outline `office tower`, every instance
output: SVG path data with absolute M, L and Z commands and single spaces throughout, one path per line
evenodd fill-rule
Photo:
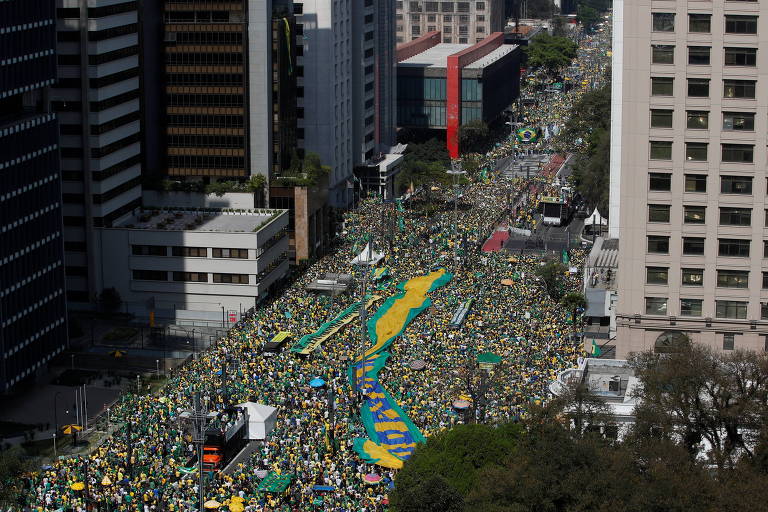
M 59 116 L 61 139 L 61 159 L 63 183 L 65 252 L 68 302 L 81 307 L 93 304 L 102 290 L 98 279 L 101 264 L 101 248 L 97 246 L 94 236 L 94 227 L 109 227 L 141 204 L 141 151 L 140 114 L 141 104 L 138 3 L 134 0 L 106 1 L 57 0 L 58 62 L 59 81 L 52 91 L 53 105 Z
M 394 41 L 394 2 L 390 0 L 365 0 L 361 2 L 346 0 L 306 0 L 293 2 L 302 37 L 302 51 L 297 61 L 303 78 L 298 90 L 299 120 L 299 138 L 305 150 L 318 153 L 324 163 L 332 167 L 329 182 L 329 204 L 342 208 L 350 206 L 354 197 L 351 182 L 356 168 L 366 169 L 379 164 L 395 142 L 395 93 L 396 67 Z
M 674 350 L 686 337 L 719 350 L 768 349 L 768 244 L 766 240 L 766 128 L 768 45 L 764 36 L 768 21 L 757 2 L 731 0 L 660 2 L 617 0 L 614 4 L 614 27 L 611 156 L 610 235 L 619 239 L 617 358 L 634 351 L 652 348 L 659 352 Z
M 504 31 L 505 21 L 505 7 L 504 0 L 491 0 L 456 2 L 413 0 L 397 0 L 396 35 L 398 43 L 408 42 L 430 32 L 438 31 L 442 33 L 443 43 L 473 44 L 482 40 L 494 32 Z
M 6 392 L 19 383 L 36 375 L 52 357 L 64 350 L 67 340 L 59 151 L 56 115 L 49 110 L 48 89 L 56 77 L 56 32 L 54 3 L 43 0 L 9 0 L 0 3 L 0 392 Z

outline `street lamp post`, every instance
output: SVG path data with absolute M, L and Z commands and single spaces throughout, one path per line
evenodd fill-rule
M 458 203 L 460 183 L 461 177 L 467 173 L 462 169 L 460 160 L 456 159 L 451 161 L 451 169 L 447 173 L 452 177 L 454 190 L 454 231 L 453 235 L 454 257 L 454 269 L 458 264 Z

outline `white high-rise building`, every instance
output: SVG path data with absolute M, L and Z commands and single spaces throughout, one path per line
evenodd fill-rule
M 140 57 L 138 2 L 131 0 L 57 0 L 57 44 L 59 80 L 52 92 L 53 105 L 59 116 L 60 125 L 65 254 L 68 301 L 78 304 L 93 303 L 102 289 L 97 280 L 101 252 L 93 235 L 95 227 L 109 227 L 141 204 Z
M 395 7 L 394 0 L 364 0 L 358 3 L 347 0 L 297 0 L 294 5 L 302 41 L 302 53 L 298 58 L 299 75 L 298 94 L 299 117 L 298 124 L 299 139 L 303 139 L 303 150 L 319 153 L 324 164 L 332 168 L 329 183 L 329 202 L 332 206 L 345 207 L 352 203 L 352 190 L 348 186 L 356 167 L 388 151 L 395 141 L 395 86 L 394 25 Z

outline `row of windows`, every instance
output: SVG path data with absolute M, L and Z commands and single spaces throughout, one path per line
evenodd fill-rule
M 752 210 L 749 208 L 725 207 L 719 207 L 719 226 L 751 226 L 751 214 Z M 686 224 L 704 224 L 706 221 L 706 206 L 696 205 L 683 205 L 683 222 Z M 648 223 L 669 223 L 671 206 L 666 204 L 648 204 Z M 768 209 L 765 213 L 768 221 Z
M 240 115 L 198 115 L 188 114 L 184 115 L 180 114 L 170 114 L 168 117 L 168 126 L 181 126 L 185 127 L 194 126 L 206 127 L 227 128 L 242 128 L 244 125 L 244 116 Z
M 208 65 L 231 66 L 238 66 L 243 64 L 244 56 L 242 52 L 218 52 L 216 53 L 212 52 L 201 52 L 191 53 L 171 52 L 167 53 L 165 61 L 167 65 Z
M 751 112 L 731 112 L 727 111 L 722 113 L 722 131 L 754 131 L 755 121 L 755 113 Z M 668 109 L 651 109 L 650 114 L 650 126 L 653 128 L 673 128 L 673 116 L 674 110 Z M 709 129 L 709 111 L 686 110 L 686 128 L 691 129 Z
M 754 146 L 746 144 L 721 144 L 721 162 L 726 163 L 753 163 L 754 159 Z M 650 141 L 650 154 L 649 156 L 651 160 L 671 160 L 673 142 L 669 141 Z M 685 142 L 685 157 L 686 161 L 707 161 L 707 152 L 708 144 L 697 142 Z
M 245 138 L 242 136 L 216 135 L 168 135 L 168 147 L 205 147 L 228 148 L 245 148 Z
M 722 269 L 716 270 L 716 286 L 724 288 L 749 288 L 749 271 L 742 270 Z M 702 287 L 704 282 L 704 269 L 700 268 L 681 268 L 681 285 L 686 286 L 695 286 Z M 668 285 L 669 275 L 669 267 L 657 267 L 646 267 L 646 284 Z M 768 289 L 768 272 L 762 272 L 762 289 Z
M 754 178 L 747 176 L 726 176 L 720 176 L 720 193 L 725 194 L 734 194 L 751 195 L 753 190 L 752 182 Z M 701 174 L 684 174 L 684 191 L 694 193 L 707 193 L 707 175 Z M 672 173 L 660 173 L 654 172 L 649 174 L 649 190 L 654 191 L 671 191 L 672 177 Z
M 219 10 L 214 11 L 173 11 L 165 12 L 164 19 L 166 23 L 240 23 L 244 20 L 242 11 L 232 10 L 233 11 Z
M 249 284 L 249 274 L 218 273 L 212 273 L 212 283 L 243 284 Z M 136 269 L 132 271 L 133 280 L 164 281 L 168 281 L 168 271 Z M 172 280 L 182 282 L 209 282 L 208 273 L 184 272 L 172 272 Z
M 752 67 L 756 66 L 756 58 L 757 48 L 724 47 L 724 66 L 747 66 Z M 688 65 L 711 65 L 711 47 L 707 46 L 688 46 Z M 651 59 L 653 64 L 674 64 L 674 45 L 652 45 Z
M 167 94 L 167 102 L 169 106 L 180 106 L 223 107 L 242 107 L 244 103 L 244 96 L 241 94 Z
M 750 257 L 750 250 L 751 240 L 747 239 L 732 239 L 718 238 L 718 256 L 725 257 Z M 670 236 L 664 235 L 647 235 L 647 252 L 658 254 L 669 254 L 670 240 Z M 683 255 L 703 255 L 705 247 L 705 238 L 701 237 L 683 237 L 682 251 Z M 763 257 L 768 259 L 768 241 L 764 241 L 764 246 Z
M 242 32 L 220 31 L 222 32 L 209 31 L 204 32 L 184 32 L 166 33 L 178 44 L 242 44 L 243 38 Z
M 168 256 L 167 246 L 154 245 L 131 245 L 132 254 L 138 256 Z M 208 257 L 208 248 L 201 247 L 171 246 L 171 255 L 179 257 Z M 213 258 L 223 258 L 248 259 L 248 249 L 242 248 L 213 248 L 211 253 Z
M 419 1 L 409 1 L 409 8 L 410 12 L 422 12 L 422 10 L 426 12 L 470 12 L 470 2 L 456 2 L 444 1 L 440 2 L 432 1 L 423 2 Z M 475 5 L 475 9 L 480 11 L 485 10 L 485 1 L 479 1 L 474 3 Z M 403 7 L 402 2 L 398 1 L 397 4 L 397 10 L 402 11 Z
M 732 98 L 755 99 L 756 80 L 739 80 L 727 79 L 723 81 L 723 98 L 729 99 Z M 651 96 L 657 96 L 668 97 L 674 95 L 674 77 L 651 77 Z M 710 93 L 710 79 L 704 78 L 687 78 L 687 97 L 709 97 Z
M 243 74 L 237 73 L 167 73 L 167 83 L 171 86 L 187 86 L 191 85 L 208 86 L 243 86 Z
M 730 34 L 757 34 L 758 16 L 740 15 L 725 15 L 724 26 L 725 33 Z M 712 23 L 712 14 L 688 13 L 688 32 L 693 33 L 711 33 Z M 675 13 L 652 13 L 652 29 L 656 32 L 675 32 Z
M 747 319 L 748 301 L 720 300 L 715 300 L 715 314 L 716 318 L 729 319 Z M 645 297 L 645 313 L 648 315 L 655 315 L 668 316 L 668 298 L 664 297 Z M 703 316 L 702 312 L 703 300 L 695 298 L 680 298 L 680 316 L 700 317 Z M 768 319 L 768 304 L 762 302 L 761 307 L 761 319 L 764 320 Z M 730 341 L 730 345 L 724 343 L 724 350 L 733 350 L 733 339 L 731 336 Z

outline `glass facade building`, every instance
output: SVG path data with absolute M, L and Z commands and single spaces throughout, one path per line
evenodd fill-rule
M 7 392 L 23 381 L 33 378 L 47 366 L 48 362 L 67 347 L 67 339 L 62 228 L 61 179 L 59 164 L 58 123 L 47 102 L 47 89 L 54 83 L 56 75 L 55 4 L 45 0 L 8 0 L 0 4 L 0 393 Z

